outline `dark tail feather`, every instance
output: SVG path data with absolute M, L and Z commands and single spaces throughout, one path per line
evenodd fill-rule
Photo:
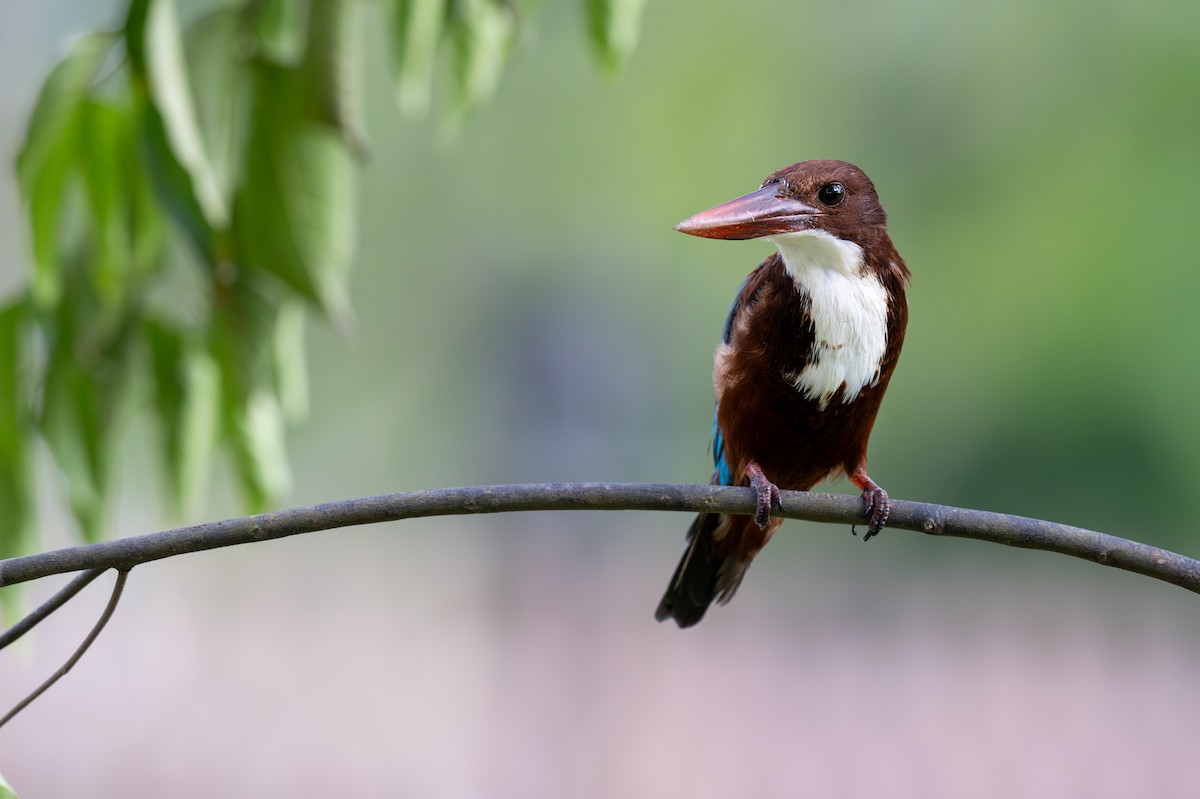
M 717 554 L 713 533 L 721 522 L 721 514 L 703 513 L 696 517 L 688 532 L 688 546 L 655 613 L 656 619 L 660 622 L 672 617 L 681 628 L 689 627 L 699 622 L 718 594 L 718 578 L 725 559 Z

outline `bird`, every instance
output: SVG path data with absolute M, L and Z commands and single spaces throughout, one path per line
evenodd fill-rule
M 671 618 L 683 629 L 699 623 L 712 603 L 725 604 L 734 596 L 751 562 L 783 522 L 771 512 L 780 508 L 780 489 L 809 490 L 819 482 L 844 475 L 861 491 L 867 541 L 885 527 L 892 505 L 887 493 L 867 473 L 867 445 L 882 399 L 900 355 L 908 317 L 906 290 L 912 276 L 889 236 L 886 215 L 872 182 L 860 168 L 840 160 L 811 160 L 788 165 L 770 174 L 757 190 L 682 220 L 674 229 L 693 236 L 726 240 L 768 239 L 777 249 L 745 278 L 732 302 L 714 358 L 713 383 L 716 402 L 712 435 L 713 485 L 753 487 L 756 499 L 754 516 L 701 512 L 688 529 L 686 550 L 655 613 L 658 622 Z

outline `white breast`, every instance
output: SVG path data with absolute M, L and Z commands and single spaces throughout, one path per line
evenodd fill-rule
M 862 249 L 855 244 L 838 238 L 820 229 L 771 237 L 782 255 L 789 274 L 811 299 L 810 312 L 815 330 L 813 362 L 800 371 L 783 374 L 785 378 L 808 397 L 818 401 L 823 408 L 844 383 L 843 403 L 853 401 L 862 389 L 878 381 L 880 363 L 885 353 L 887 342 L 887 291 L 877 277 L 864 269 Z

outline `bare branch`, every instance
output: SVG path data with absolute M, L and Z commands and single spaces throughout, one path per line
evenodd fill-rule
M 104 572 L 105 568 L 96 568 L 81 573 L 40 606 L 0 636 L 0 651 L 20 638 L 35 626 L 68 601 L 97 577 Z
M 747 515 L 754 513 L 754 493 L 750 488 L 690 485 L 606 483 L 483 486 L 426 490 L 340 501 L 222 521 L 0 561 L 0 587 L 61 573 L 102 568 L 128 569 L 142 563 L 182 554 L 342 527 L 430 516 L 554 510 L 714 511 Z M 944 506 L 895 500 L 888 527 L 1056 552 L 1145 575 L 1200 593 L 1200 562 L 1166 550 L 1093 531 L 1029 518 Z M 830 523 L 850 524 L 862 521 L 859 497 L 791 491 L 784 491 L 782 500 L 784 517 Z
M 128 574 L 128 569 L 120 569 L 117 575 L 110 598 L 102 614 L 85 639 L 65 663 L 51 676 L 0 719 L 0 727 L 2 727 L 70 671 L 95 640 L 113 615 L 122 593 Z

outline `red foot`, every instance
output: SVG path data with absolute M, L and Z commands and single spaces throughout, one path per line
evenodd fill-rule
M 778 487 L 767 478 L 760 467 L 755 463 L 751 463 L 747 468 L 750 477 L 751 487 L 756 491 L 756 510 L 754 518 L 755 522 L 760 529 L 766 529 L 770 522 L 770 515 L 773 507 L 782 510 L 781 495 Z
M 852 482 L 863 491 L 862 496 L 864 515 L 869 520 L 867 530 L 863 538 L 864 542 L 877 534 L 884 528 L 890 514 L 890 500 L 886 491 L 876 484 L 862 471 L 851 476 Z M 856 528 L 852 526 L 852 533 L 856 534 Z

